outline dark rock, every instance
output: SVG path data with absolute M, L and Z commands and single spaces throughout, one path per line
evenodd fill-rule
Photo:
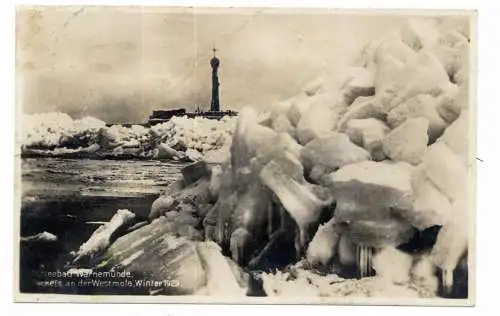
M 262 278 L 259 273 L 255 272 L 251 273 L 249 273 L 249 290 L 247 294 L 249 296 L 262 297 L 266 297 L 267 295 L 263 287 L 263 283 Z
M 191 184 L 203 177 L 210 178 L 210 173 L 209 169 L 204 161 L 199 161 L 184 167 L 181 171 L 186 185 L 187 185 Z
M 413 236 L 408 242 L 398 246 L 397 250 L 398 249 L 405 252 L 414 253 L 420 253 L 431 250 L 436 241 L 437 236 L 442 226 L 435 225 L 428 228 L 421 230 L 416 230 Z
M 269 241 L 267 244 L 257 256 L 251 260 L 247 267 L 249 270 L 270 271 L 277 268 L 281 268 L 295 261 L 297 256 L 295 241 L 295 231 L 280 229 L 271 236 Z

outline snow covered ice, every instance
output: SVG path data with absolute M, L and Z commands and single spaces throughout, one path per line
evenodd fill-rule
M 112 157 L 117 158 L 123 157 L 155 159 L 187 160 L 195 161 L 201 159 L 203 154 L 221 149 L 231 138 L 235 123 L 235 118 L 224 117 L 220 121 L 201 118 L 174 117 L 168 122 L 155 125 L 149 128 L 139 125 L 133 125 L 129 127 L 118 125 L 106 126 L 105 122 L 95 118 L 87 117 L 80 119 L 73 119 L 65 113 L 44 113 L 44 114 L 23 115 L 22 135 L 21 144 L 23 154 L 27 155 L 44 156 L 83 155 L 94 158 Z
M 218 121 L 201 118 L 173 117 L 169 122 L 148 127 L 106 126 L 104 122 L 93 118 L 74 119 L 63 113 L 25 115 L 23 119 L 22 148 L 24 153 L 37 155 L 82 154 L 95 157 L 126 157 L 188 161 L 196 163 L 184 168 L 183 177 L 173 184 L 152 204 L 148 224 L 108 245 L 106 238 L 91 240 L 79 249 L 79 256 L 94 252 L 86 248 L 95 245 L 112 266 L 124 261 L 123 253 L 139 253 L 126 262 L 137 270 L 140 262 L 152 274 L 158 274 L 162 264 L 172 264 L 174 273 L 187 282 L 181 292 L 214 295 L 245 295 L 249 277 L 260 279 L 266 296 L 391 297 L 426 298 L 440 296 L 437 273 L 447 295 L 454 285 L 453 272 L 463 267 L 458 263 L 468 260 L 468 216 L 470 173 L 470 118 L 468 63 L 469 40 L 461 27 L 431 19 L 412 20 L 400 31 L 368 44 L 365 50 L 336 79 L 324 77 L 313 80 L 293 96 L 264 111 L 244 106 L 237 117 L 225 117 Z M 432 227 L 441 227 L 432 245 L 415 246 Z M 148 252 L 163 249 L 178 249 L 179 255 L 163 253 L 163 257 L 146 260 Z M 192 268 L 200 274 L 188 275 Z M 98 238 L 104 228 L 91 238 Z

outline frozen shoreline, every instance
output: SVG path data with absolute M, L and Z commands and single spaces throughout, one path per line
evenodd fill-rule
M 107 127 L 105 122 L 89 117 L 75 120 L 63 113 L 47 113 L 43 114 L 24 115 L 21 145 L 21 157 L 51 157 L 101 159 L 122 159 L 196 161 L 208 152 L 217 150 L 223 147 L 231 137 L 234 128 L 235 118 L 223 117 L 220 121 L 201 118 L 173 117 L 170 121 L 147 128 L 139 125 L 128 127 L 117 125 Z
M 148 224 L 132 231 L 127 222 L 116 219 L 104 225 L 87 243 L 79 255 L 77 268 L 110 269 L 125 267 L 133 273 L 148 273 L 158 278 L 178 280 L 180 287 L 151 289 L 151 294 L 251 295 L 250 276 L 258 270 L 265 294 L 289 296 L 294 294 L 318 296 L 386 296 L 429 297 L 454 295 L 460 273 L 468 272 L 468 204 L 469 122 L 468 35 L 456 26 L 447 26 L 429 19 L 411 21 L 396 37 L 390 36 L 367 46 L 358 63 L 349 68 L 340 84 L 333 87 L 327 79 L 313 82 L 296 96 L 273 106 L 270 112 L 258 113 L 253 108 L 243 108 L 238 119 L 219 122 L 187 121 L 181 118 L 151 129 L 105 129 L 93 120 L 94 128 L 77 129 L 81 121 L 73 121 L 71 128 L 31 128 L 24 143 L 26 148 L 61 146 L 68 143 L 85 148 L 84 154 L 108 150 L 120 157 L 140 157 L 156 159 L 189 159 L 196 162 L 183 170 L 183 177 L 169 186 L 152 205 Z M 434 242 L 421 249 L 410 243 L 414 237 L 434 226 L 441 227 Z M 336 285 L 338 269 L 354 267 L 356 280 L 349 281 L 349 290 Z M 128 231 L 114 241 L 109 240 L 120 230 Z

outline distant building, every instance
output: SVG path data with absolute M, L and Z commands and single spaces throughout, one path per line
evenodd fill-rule
M 210 61 L 210 65 L 212 69 L 212 90 L 210 107 L 210 111 L 202 111 L 198 106 L 195 112 L 186 112 L 185 108 L 162 110 L 154 110 L 148 121 L 147 125 L 153 125 L 165 122 L 176 116 L 186 116 L 191 118 L 196 117 L 204 117 L 210 119 L 219 119 L 227 115 L 234 116 L 238 114 L 237 112 L 229 110 L 225 111 L 220 111 L 219 94 L 219 85 L 218 70 L 220 65 L 220 61 L 215 54 L 217 50 L 214 46 L 213 50 L 214 54 L 212 59 Z

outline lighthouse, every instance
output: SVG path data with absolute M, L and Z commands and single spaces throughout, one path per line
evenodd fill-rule
M 215 55 L 217 49 L 214 47 L 213 49 L 214 55 L 212 59 L 211 58 L 210 63 L 212 70 L 212 94 L 210 111 L 213 112 L 219 112 L 220 110 L 219 99 L 219 90 L 218 69 L 220 64 L 220 60 L 216 57 L 216 53 Z
M 175 116 L 180 116 L 190 118 L 202 117 L 208 119 L 213 119 L 218 120 L 226 116 L 234 116 L 238 115 L 238 112 L 232 110 L 220 111 L 219 89 L 218 69 L 220 65 L 220 60 L 217 58 L 216 53 L 217 49 L 213 46 L 213 56 L 210 61 L 210 65 L 212 69 L 212 91 L 210 109 L 209 111 L 200 111 L 199 109 L 193 112 L 188 112 L 185 108 L 167 109 L 158 109 L 153 111 L 148 120 L 149 121 L 143 125 L 150 126 L 168 121 Z

